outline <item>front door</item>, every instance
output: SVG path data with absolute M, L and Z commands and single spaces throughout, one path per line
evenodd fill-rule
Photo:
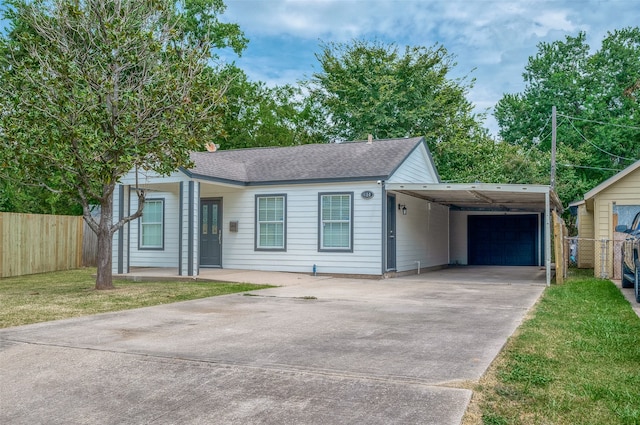
M 221 267 L 222 219 L 221 200 L 201 200 L 200 211 L 200 266 L 205 267 Z
M 387 270 L 396 270 L 396 219 L 395 196 L 391 195 L 387 195 L 386 223 L 387 235 L 386 234 L 387 240 Z

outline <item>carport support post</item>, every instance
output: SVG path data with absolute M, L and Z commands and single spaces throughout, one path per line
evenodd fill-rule
M 545 254 L 546 276 L 546 285 L 550 287 L 551 277 L 551 232 L 550 217 L 551 213 L 550 202 L 550 193 L 548 189 L 545 193 Z

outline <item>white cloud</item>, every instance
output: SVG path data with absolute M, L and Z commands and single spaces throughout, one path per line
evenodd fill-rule
M 366 12 L 366 2 L 358 1 L 338 1 L 268 0 L 237 0 L 227 2 L 228 10 L 226 15 L 232 20 L 247 23 L 243 27 L 251 26 L 251 32 L 263 36 L 271 36 L 284 34 L 307 39 L 316 39 L 323 36 L 329 36 L 333 39 L 346 40 L 360 35 L 366 27 L 371 15 Z
M 558 31 L 574 32 L 577 26 L 568 20 L 568 13 L 565 11 L 546 11 L 535 17 L 533 22 L 535 35 L 539 37 L 544 37 L 550 32 L 560 30 Z
M 429 46 L 440 43 L 457 58 L 456 78 L 472 71 L 478 83 L 469 96 L 479 111 L 494 105 L 505 94 L 523 90 L 522 73 L 529 57 L 537 54 L 537 43 L 562 40 L 568 35 L 574 36 L 580 31 L 586 31 L 593 49 L 599 47 L 599 42 L 608 31 L 628 26 L 637 26 L 636 18 L 640 13 L 640 3 L 627 0 L 398 0 L 227 0 L 228 12 L 225 16 L 228 20 L 238 22 L 251 41 L 249 48 L 239 63 L 252 78 L 258 78 L 270 84 L 292 83 L 312 73 L 317 65 L 314 54 L 318 49 L 318 41 L 333 42 L 347 42 L 353 38 L 376 39 L 397 44 Z

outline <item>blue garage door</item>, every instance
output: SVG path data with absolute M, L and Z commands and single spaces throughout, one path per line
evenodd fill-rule
M 468 261 L 470 265 L 511 265 L 524 266 L 537 265 L 538 237 L 537 227 L 539 218 L 535 215 L 477 215 L 468 217 Z

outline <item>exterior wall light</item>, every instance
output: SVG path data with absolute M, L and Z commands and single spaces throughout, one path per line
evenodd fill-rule
M 398 210 L 401 210 L 403 215 L 407 215 L 407 208 L 405 204 L 398 204 Z

